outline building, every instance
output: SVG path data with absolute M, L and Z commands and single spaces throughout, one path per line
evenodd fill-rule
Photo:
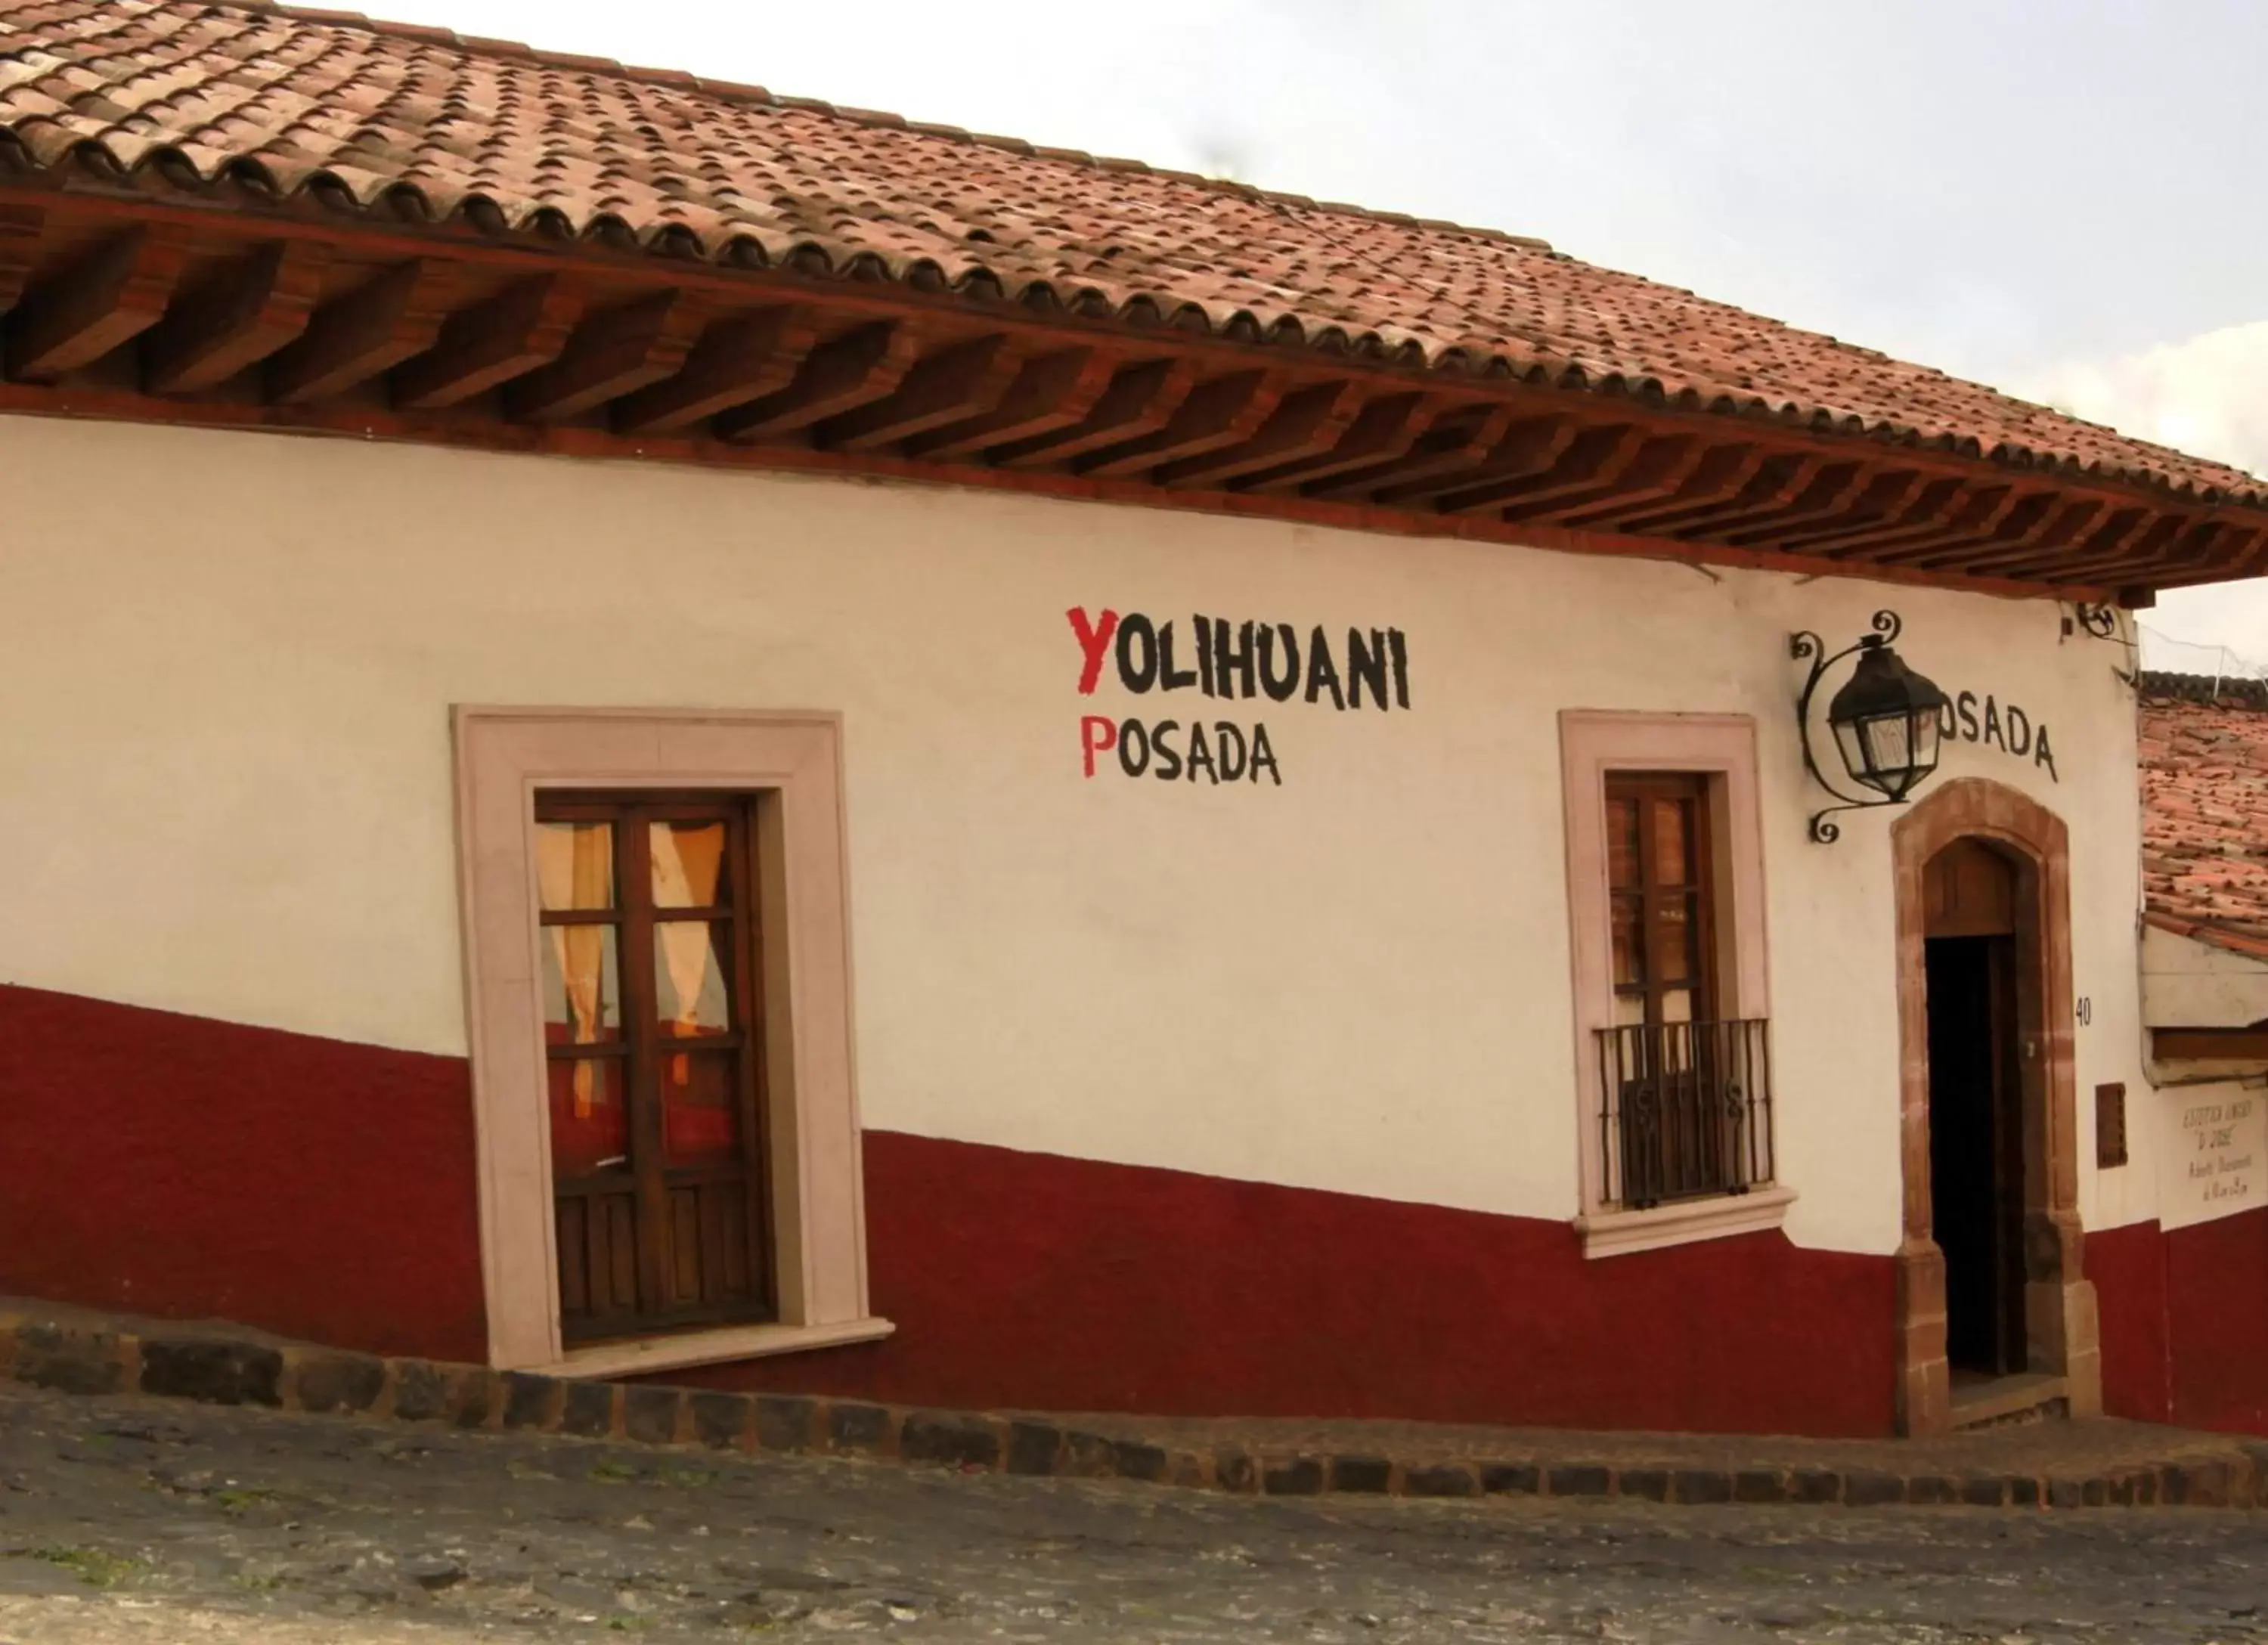
M 2136 1413 L 2262 1432 L 2268 1425 L 2258 1368 L 2268 1355 L 2268 1317 L 2247 1302 L 2268 1292 L 2268 1250 L 2263 1247 L 2263 1162 L 2268 1151 L 2268 690 L 2257 681 L 2153 673 L 2141 676 L 2141 759 L 2144 802 L 2142 995 L 2146 1076 L 2155 1088 L 2156 1122 L 2135 1129 L 2137 1147 L 2125 1201 L 2131 1215 L 2154 1199 L 2155 1214 L 2090 1236 L 2090 1261 L 2133 1302 L 2116 1316 L 2106 1309 L 2105 1361 L 2123 1366 Z M 2129 1160 L 2128 1128 L 2116 1127 L 2097 1144 L 2106 1170 Z
M 239 0 L 0 0 L 0 1289 L 432 1356 L 980 1407 L 1323 1415 L 1875 1435 L 2043 1409 L 2164 1413 L 2146 1351 L 2168 1315 L 2128 1233 L 2159 1207 L 2098 1150 L 2104 1093 L 2123 1088 L 2138 1158 L 2180 1131 L 2147 1088 L 2136 934 L 2136 709 L 2119 636 L 2154 589 L 2245 575 L 2268 553 L 2268 500 L 2250 476 L 1505 235 L 1305 201 L 698 80 Z M 1905 805 L 1856 808 L 1830 710 L 1898 658 L 1943 749 Z M 2213 1415 L 2253 1420 L 2268 1371 L 2257 1355 Z

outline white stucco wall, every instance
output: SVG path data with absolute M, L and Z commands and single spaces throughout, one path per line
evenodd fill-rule
M 2268 961 L 2148 926 L 2142 930 L 2140 958 L 2145 1021 L 2151 1028 L 2242 1029 L 2268 1019 Z
M 1888 814 L 1849 815 L 1837 846 L 1808 843 L 1786 633 L 1808 626 L 1842 645 L 1883 604 L 1906 619 L 1903 655 L 1945 685 L 2014 701 L 2052 731 L 2059 779 L 1995 748 L 1955 744 L 1944 765 L 2022 787 L 2072 823 L 2080 1112 L 2098 1081 L 2142 1082 L 2136 979 L 2133 712 L 2113 646 L 2061 637 L 2055 605 L 954 491 L 13 417 L 0 422 L 0 979 L 396 1047 L 464 1053 L 447 714 L 453 703 L 834 709 L 845 715 L 861 1104 L 870 1126 L 1518 1214 L 1573 1215 L 1577 1159 L 1557 717 L 1563 707 L 1747 712 L 1758 721 L 1782 1179 L 1800 1190 L 1787 1230 L 1801 1244 L 1883 1252 L 1898 1240 L 1897 1061 Z M 1401 629 L 1409 636 L 1410 712 L 1202 700 L 1204 718 L 1267 723 L 1284 784 L 1213 787 L 1080 774 L 1082 713 L 1190 717 L 1193 694 L 1129 700 L 1112 677 L 1083 699 L 1068 607 L 1151 613 Z M 2096 1179 L 2083 1135 L 2082 1208 L 2091 1226 L 2154 1214 L 2149 1126 L 2136 1125 L 2134 1168 Z

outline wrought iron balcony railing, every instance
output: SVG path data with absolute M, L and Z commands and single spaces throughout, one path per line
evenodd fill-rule
M 1773 1179 L 1768 1022 L 1763 1019 L 1619 1026 L 1596 1031 L 1602 1100 L 1599 1116 L 1603 1204 L 1610 1209 L 1641 1209 L 1678 1200 L 1741 1193 Z

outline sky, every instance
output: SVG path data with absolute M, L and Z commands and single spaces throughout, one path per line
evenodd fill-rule
M 2252 0 L 1147 0 L 1139 7 L 981 9 L 883 0 L 344 0 L 385 16 L 716 77 L 1178 168 L 1224 173 L 1268 188 L 1537 235 L 1572 255 L 1665 281 L 2268 475 L 2268 125 L 2254 111 L 2268 43 L 2268 7 Z M 2268 581 L 2166 596 L 2146 618 L 2162 666 L 2210 668 L 2213 646 L 2268 666 Z

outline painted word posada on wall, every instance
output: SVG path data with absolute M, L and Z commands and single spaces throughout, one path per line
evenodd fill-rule
M 1313 625 L 1304 636 L 1292 623 L 1191 616 L 1186 628 L 1142 614 L 1079 606 L 1066 613 L 1079 653 L 1079 694 L 1093 697 L 1109 672 L 1123 692 L 1137 697 L 1164 697 L 1191 693 L 1182 713 L 1081 716 L 1080 734 L 1085 776 L 1091 778 L 1113 761 L 1124 776 L 1168 781 L 1283 783 L 1274 741 L 1263 720 L 1208 717 L 1196 698 L 1298 704 L 1341 712 L 1410 709 L 1407 638 L 1399 628 L 1347 628 L 1342 644 L 1322 624 Z
M 1966 690 L 1948 691 L 1940 711 L 1940 737 L 1947 742 L 1959 741 L 1993 747 L 2018 759 L 2029 759 L 2036 769 L 2044 769 L 2051 781 L 2059 782 L 2048 726 L 2043 719 L 2036 720 L 2012 699 L 2005 703 L 1990 693 L 1980 699 L 1976 692 Z

